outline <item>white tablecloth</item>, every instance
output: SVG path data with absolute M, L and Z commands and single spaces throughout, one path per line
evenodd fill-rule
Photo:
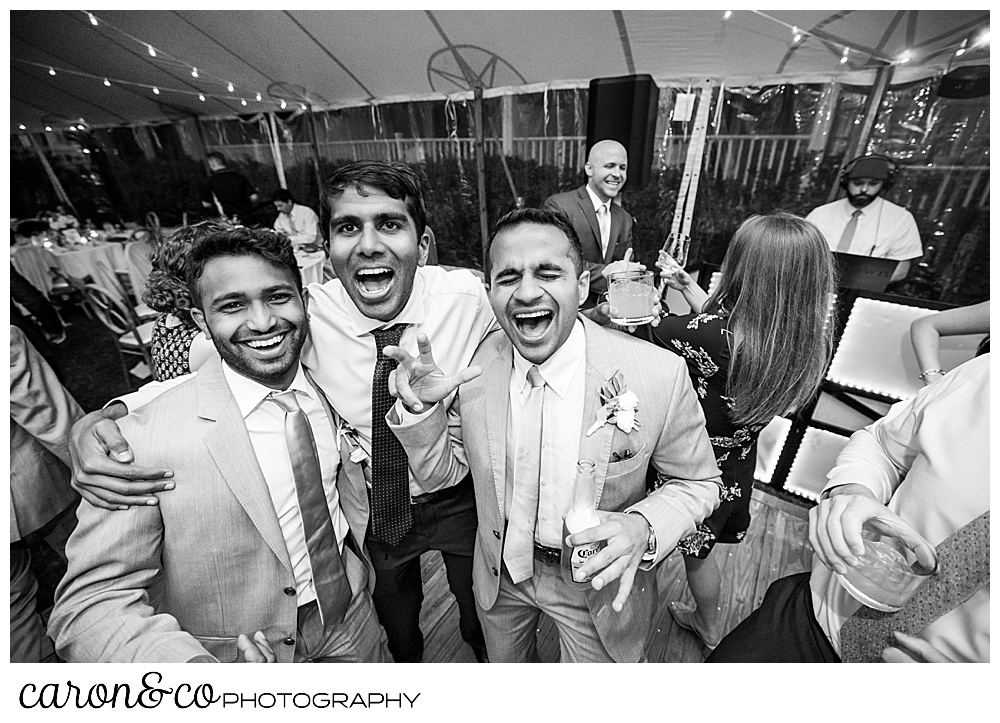
M 325 259 L 325 255 L 322 251 L 307 253 L 297 251 L 296 256 L 302 275 L 303 284 L 306 286 L 311 283 L 322 283 L 323 279 L 323 264 Z
M 119 286 L 115 275 L 116 271 L 129 271 L 129 265 L 126 260 L 123 244 L 111 242 L 82 245 L 71 249 L 54 246 L 50 248 L 31 246 L 11 247 L 11 261 L 17 271 L 34 284 L 48 296 L 54 282 L 47 268 L 54 267 L 68 275 L 81 279 L 90 276 L 95 283 L 117 294 Z

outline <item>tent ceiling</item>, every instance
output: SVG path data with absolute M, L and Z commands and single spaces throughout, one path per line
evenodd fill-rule
M 191 115 L 226 116 L 274 108 L 277 100 L 313 102 L 318 108 L 467 91 L 477 76 L 486 88 L 560 82 L 584 83 L 595 77 L 648 73 L 658 80 L 707 77 L 755 82 L 779 78 L 827 78 L 847 72 L 848 79 L 882 64 L 876 58 L 895 59 L 906 49 L 914 50 L 913 63 L 898 67 L 897 76 L 947 64 L 962 40 L 989 26 L 989 11 L 862 10 L 850 11 L 786 10 L 765 12 L 737 11 L 725 22 L 720 11 L 353 11 L 148 11 L 94 10 L 97 26 L 81 11 L 11 11 L 11 129 L 41 130 L 46 124 L 65 127 L 81 118 L 94 127 L 160 121 Z M 988 45 L 964 56 L 963 61 L 988 63 Z M 809 33 L 795 51 L 790 51 L 793 25 Z M 848 64 L 839 63 L 844 44 L 852 48 Z M 158 51 L 153 58 L 144 42 Z

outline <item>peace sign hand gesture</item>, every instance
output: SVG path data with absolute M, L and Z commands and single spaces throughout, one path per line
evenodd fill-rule
M 462 384 L 478 377 L 483 372 L 479 366 L 473 365 L 452 375 L 445 374 L 434 361 L 430 342 L 426 334 L 420 333 L 417 338 L 419 357 L 414 357 L 398 346 L 386 346 L 383 351 L 386 356 L 396 359 L 399 365 L 389 376 L 388 384 L 390 393 L 401 400 L 408 410 L 414 413 L 421 413 L 428 407 L 446 398 Z

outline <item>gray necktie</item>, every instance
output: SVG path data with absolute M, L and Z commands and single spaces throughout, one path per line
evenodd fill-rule
M 545 383 L 537 367 L 533 365 L 528 371 L 527 378 L 531 388 L 522 410 L 518 433 L 513 482 L 513 492 L 507 531 L 504 544 L 503 558 L 512 580 L 515 584 L 531 577 L 533 573 L 533 556 L 534 534 L 538 507 L 541 455 L 543 408 Z
M 938 572 L 921 586 L 901 610 L 893 613 L 882 612 L 863 606 L 841 628 L 841 658 L 843 662 L 879 662 L 883 649 L 896 644 L 891 632 L 898 631 L 914 636 L 944 614 L 959 606 L 990 581 L 990 535 L 989 510 L 957 531 L 937 546 Z
M 836 251 L 840 253 L 847 253 L 851 246 L 856 230 L 859 218 L 862 213 L 862 209 L 856 209 L 852 215 L 842 234 Z
M 270 398 L 285 411 L 284 432 L 290 460 L 318 606 L 322 622 L 327 626 L 342 624 L 350 604 L 352 594 L 330 514 L 328 501 L 323 487 L 321 470 L 315 440 L 307 416 L 298 404 L 293 389 L 284 392 L 271 394 Z
M 602 204 L 597 210 L 599 225 L 601 236 L 600 240 L 602 255 L 606 254 L 610 240 L 610 210 L 608 204 Z

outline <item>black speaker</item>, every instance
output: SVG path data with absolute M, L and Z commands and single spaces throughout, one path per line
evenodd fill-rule
M 600 140 L 613 139 L 623 144 L 628 151 L 628 178 L 625 189 L 644 187 L 650 181 L 658 108 L 659 90 L 651 75 L 638 75 L 591 79 L 589 90 L 586 143 L 588 154 L 591 147 Z

